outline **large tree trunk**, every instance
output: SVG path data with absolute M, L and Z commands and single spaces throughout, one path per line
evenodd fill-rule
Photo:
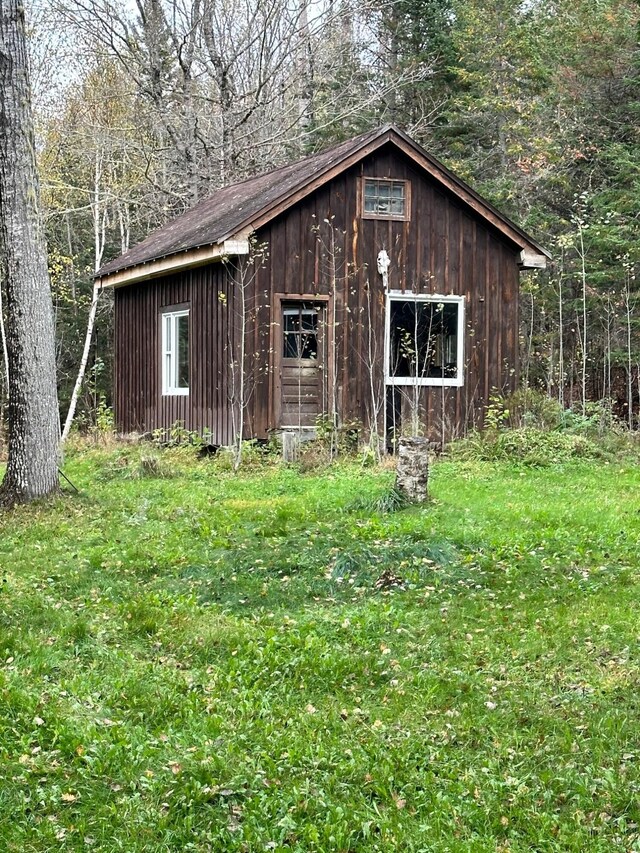
M 7 343 L 9 362 L 9 403 L 8 407 L 9 457 L 5 477 L 0 490 L 0 503 L 7 506 L 50 494 L 58 489 L 59 421 L 55 369 L 54 322 L 45 241 L 39 210 L 39 195 L 28 74 L 24 13 L 20 0 L 0 0 L 0 258 L 2 277 L 6 283 Z

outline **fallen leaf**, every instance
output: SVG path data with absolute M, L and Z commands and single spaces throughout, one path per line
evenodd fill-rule
M 406 805 L 406 799 L 400 798 L 397 794 L 393 793 L 392 796 L 397 809 L 400 810 L 404 809 Z

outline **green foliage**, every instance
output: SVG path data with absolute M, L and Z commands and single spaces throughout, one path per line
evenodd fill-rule
M 557 428 L 563 424 L 564 410 L 557 400 L 551 398 L 540 390 L 525 386 L 504 398 L 504 405 L 508 413 L 508 425 L 512 427 L 535 427 L 542 430 L 551 430 Z
M 525 386 L 508 395 L 493 394 L 490 398 L 485 417 L 485 426 L 490 430 L 505 428 L 535 427 L 541 430 L 549 430 L 556 429 L 563 425 L 565 416 L 565 411 L 559 403 L 540 390 Z
M 602 458 L 604 454 L 600 446 L 585 436 L 556 431 L 545 431 L 535 427 L 522 427 L 515 429 L 507 429 L 497 432 L 476 433 L 469 437 L 453 443 L 449 448 L 449 453 L 455 458 L 491 461 L 507 461 L 537 467 L 541 467 L 564 463 L 577 459 L 595 459 Z
M 98 437 L 107 436 L 112 436 L 115 430 L 114 413 L 112 407 L 108 405 L 104 394 L 99 394 L 95 415 L 95 433 Z
M 580 458 L 604 458 L 609 455 L 633 455 L 637 453 L 637 442 L 635 434 L 629 432 L 615 415 L 609 400 L 588 403 L 584 411 L 576 409 L 565 409 L 556 401 L 537 389 L 525 387 L 507 396 L 493 394 L 485 416 L 485 429 L 453 443 L 448 449 L 453 458 L 510 461 L 532 466 L 546 466 Z
M 262 443 L 255 440 L 242 441 L 241 454 L 241 466 L 243 470 L 248 471 L 258 470 L 280 455 L 279 450 L 275 445 Z M 216 453 L 211 462 L 214 467 L 221 471 L 232 471 L 234 467 L 234 449 L 222 447 Z
M 207 436 L 185 428 L 183 421 L 176 421 L 169 429 L 161 428 L 154 430 L 152 437 L 153 443 L 159 447 L 167 446 L 165 447 L 180 448 L 190 450 L 199 450 L 206 446 L 208 442 Z
M 394 487 L 391 487 L 379 495 L 377 495 L 373 498 L 368 497 L 357 500 L 353 503 L 351 508 L 354 510 L 363 510 L 374 513 L 386 513 L 399 511 L 405 509 L 409 506 L 406 496 Z
M 588 402 L 585 407 L 584 411 L 573 409 L 562 410 L 560 423 L 558 425 L 561 429 L 595 438 L 597 437 L 601 439 L 619 435 L 628 436 L 628 432 L 613 412 L 611 401 L 605 399 L 600 401 Z

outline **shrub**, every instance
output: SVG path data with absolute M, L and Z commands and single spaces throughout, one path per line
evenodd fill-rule
M 587 437 L 559 431 L 548 432 L 534 427 L 524 427 L 516 429 L 476 433 L 449 446 L 449 452 L 454 458 L 465 459 L 477 459 L 489 461 L 511 461 L 535 467 L 543 467 L 578 459 L 591 459 L 602 458 L 604 454 L 600 447 Z
M 552 430 L 557 428 L 561 425 L 564 412 L 563 408 L 558 401 L 549 397 L 542 391 L 529 387 L 524 387 L 505 397 L 496 398 L 502 404 L 505 414 L 505 425 L 512 428 L 533 427 L 543 430 Z

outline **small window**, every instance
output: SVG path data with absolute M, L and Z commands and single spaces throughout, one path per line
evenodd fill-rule
M 363 192 L 362 209 L 364 218 L 376 218 L 408 220 L 409 207 L 409 182 L 402 180 L 363 178 Z
M 388 297 L 386 349 L 387 353 L 387 382 L 394 385 L 441 385 L 462 386 L 463 378 L 464 297 L 400 295 Z
M 189 310 L 181 310 L 162 314 L 162 347 L 163 369 L 163 395 L 187 395 L 189 391 Z
M 290 359 L 299 359 L 318 360 L 318 309 L 314 306 L 309 306 L 304 303 L 298 306 L 284 306 L 283 311 L 283 357 Z

